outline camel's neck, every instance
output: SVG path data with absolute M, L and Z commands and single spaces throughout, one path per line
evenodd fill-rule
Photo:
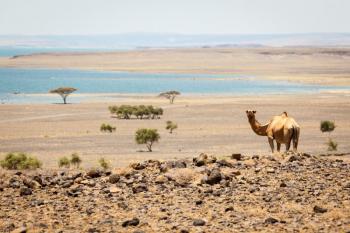
M 252 129 L 257 135 L 262 136 L 267 136 L 267 131 L 266 133 L 269 124 L 263 125 L 260 124 L 255 118 L 255 117 L 251 118 L 250 117 L 249 122 L 250 124 Z

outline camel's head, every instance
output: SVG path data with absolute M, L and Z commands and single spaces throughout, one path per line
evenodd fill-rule
M 254 119 L 255 117 L 255 115 L 256 111 L 254 110 L 246 110 L 246 112 L 248 119 Z

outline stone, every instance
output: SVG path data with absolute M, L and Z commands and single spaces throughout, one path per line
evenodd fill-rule
M 207 223 L 203 220 L 201 219 L 196 219 L 193 221 L 193 225 L 196 226 L 203 226 Z
M 167 177 L 163 175 L 160 175 L 156 177 L 155 182 L 155 183 L 160 184 L 166 183 L 168 180 L 168 178 Z
M 265 223 L 270 224 L 274 224 L 278 222 L 279 222 L 276 218 L 270 217 L 266 219 L 265 218 Z
M 242 154 L 238 153 L 233 153 L 231 156 L 231 158 L 237 160 L 241 160 L 242 158 Z
M 113 184 L 117 183 L 120 179 L 120 176 L 116 174 L 112 174 L 111 176 L 110 174 L 108 181 Z
M 314 205 L 313 211 L 316 213 L 326 213 L 328 210 L 327 209 L 316 205 L 315 207 Z
M 11 232 L 14 233 L 27 233 L 28 231 L 27 227 L 23 226 L 19 228 L 18 228 Z
M 142 163 L 134 163 L 130 165 L 134 170 L 142 170 L 146 168 L 146 166 Z
M 282 182 L 281 181 L 280 187 L 287 187 L 286 183 Z
M 270 167 L 269 166 L 266 170 L 267 173 L 275 173 L 275 169 Z
M 122 227 L 135 226 L 139 225 L 140 221 L 138 218 L 132 218 L 134 219 L 124 221 L 122 224 Z
M 100 170 L 96 169 L 90 169 L 86 174 L 88 177 L 93 178 L 97 178 L 102 176 L 102 172 Z
M 208 176 L 207 181 L 206 179 L 206 183 L 211 185 L 215 184 L 220 183 L 221 179 L 222 179 L 222 175 L 218 169 L 213 169 Z
M 220 160 L 216 162 L 219 166 L 224 167 L 228 167 L 232 168 L 233 166 L 231 163 L 223 159 L 224 160 Z
M 137 193 L 144 192 L 148 191 L 148 189 L 146 185 L 144 184 L 137 184 L 139 185 L 135 185 L 132 189 L 133 193 Z
M 20 196 L 32 195 L 30 194 L 32 194 L 32 190 L 30 188 L 26 187 L 22 187 L 20 190 Z

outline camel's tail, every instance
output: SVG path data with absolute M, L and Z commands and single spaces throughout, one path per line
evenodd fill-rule
M 300 132 L 300 127 L 295 125 L 293 127 L 293 136 L 292 134 L 293 147 L 294 151 L 297 151 L 298 144 Z

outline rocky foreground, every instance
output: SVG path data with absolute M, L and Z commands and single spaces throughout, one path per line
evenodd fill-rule
M 350 164 L 340 159 L 331 159 L 305 154 L 289 154 L 285 158 L 273 157 L 232 155 L 230 159 L 222 160 L 203 154 L 191 161 L 181 160 L 161 162 L 157 161 L 146 161 L 142 163 L 132 164 L 127 168 L 112 171 L 90 170 L 86 171 L 76 170 L 68 170 L 52 171 L 44 170 L 28 172 L 18 171 L 0 171 L 0 232 L 148 232 L 255 232 L 259 231 L 310 232 L 350 232 Z

